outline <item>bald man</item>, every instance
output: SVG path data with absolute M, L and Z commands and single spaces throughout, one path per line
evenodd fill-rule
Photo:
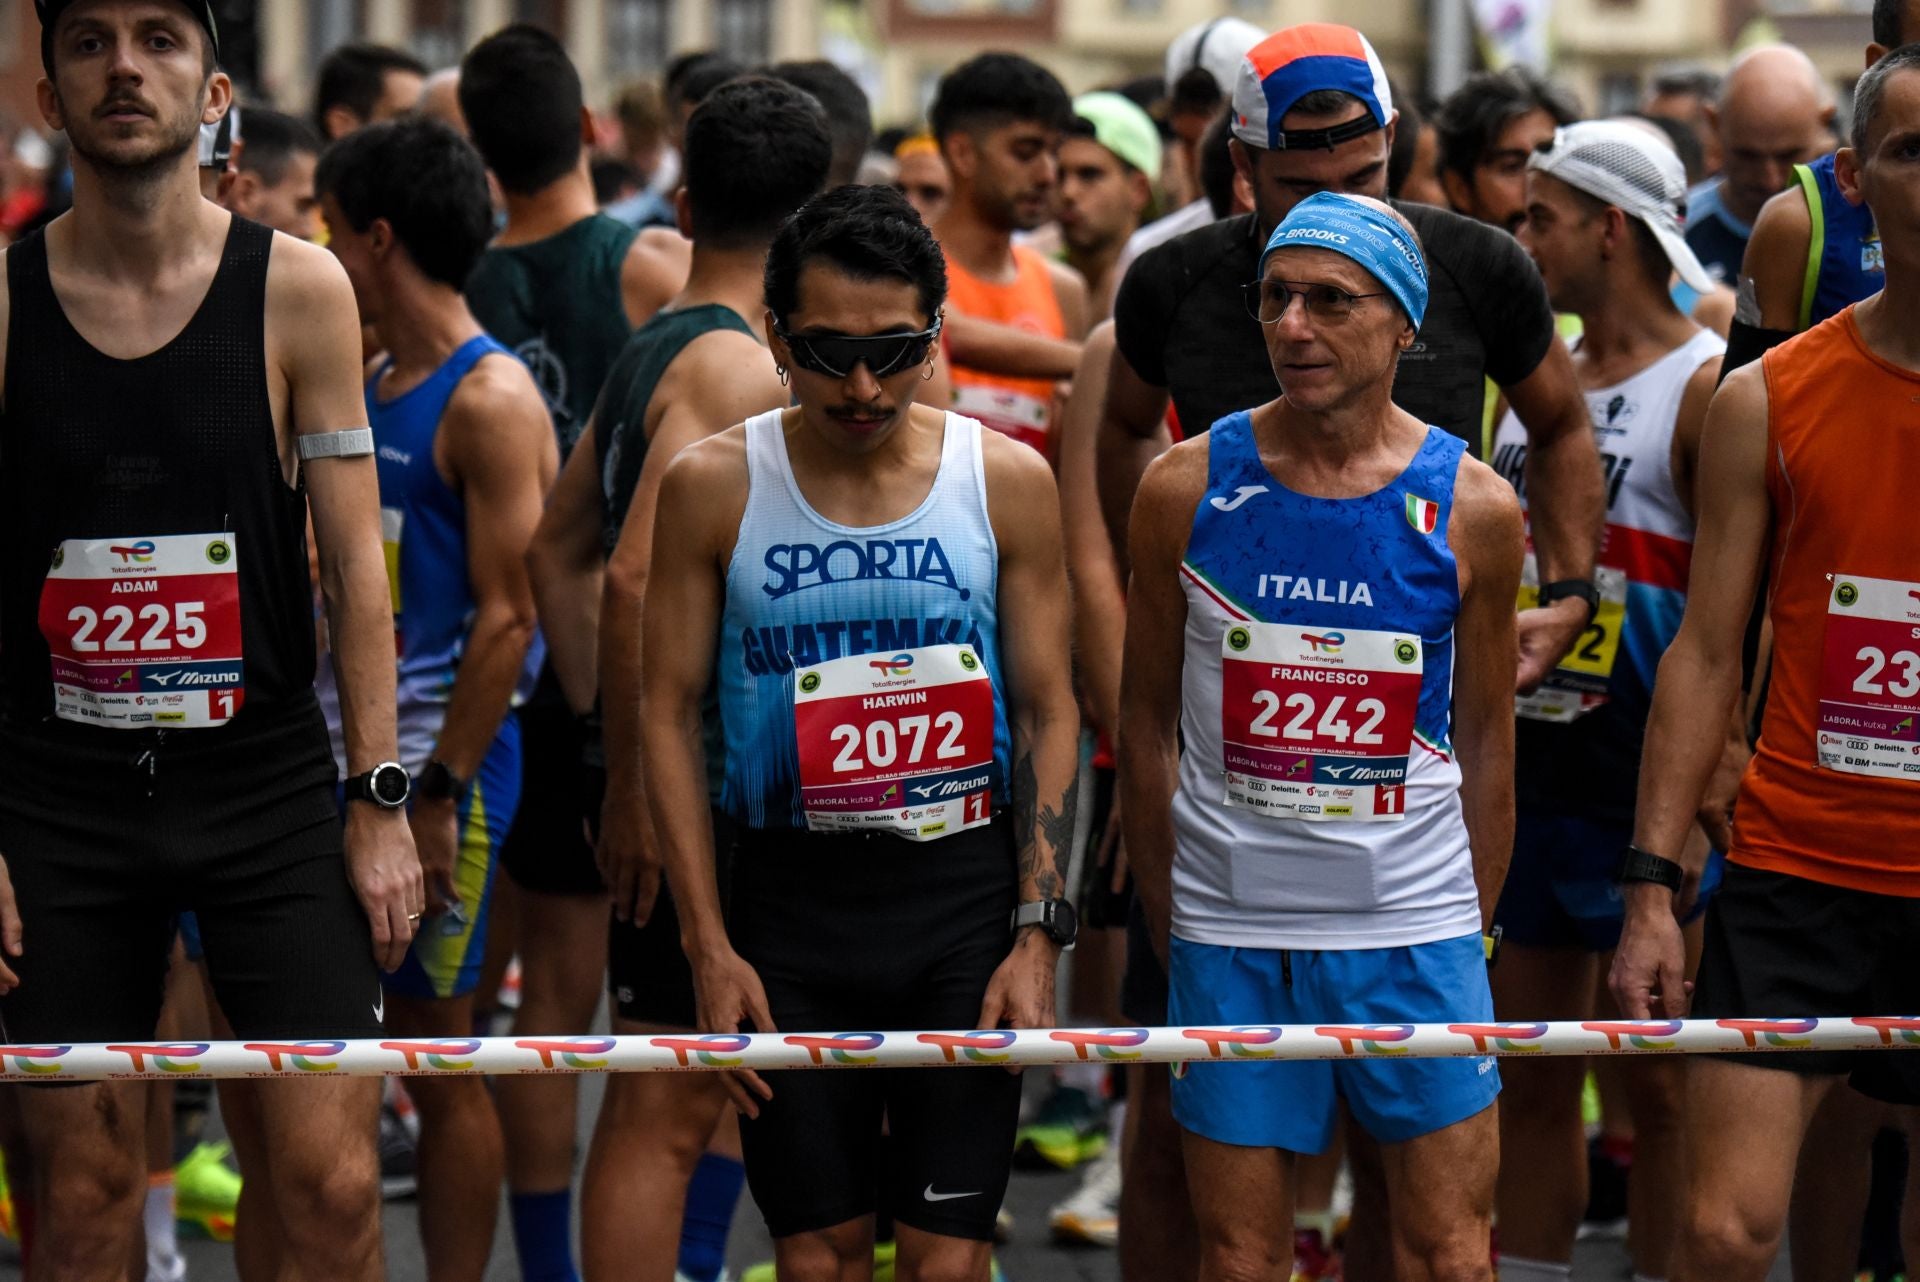
M 1731 283 L 1738 277 L 1747 241 L 1766 201 L 1793 181 L 1793 165 L 1811 161 L 1834 146 L 1833 122 L 1835 105 L 1832 93 L 1804 52 L 1788 45 L 1757 46 L 1738 57 L 1723 81 L 1717 102 L 1708 108 L 1708 118 L 1721 143 L 1724 165 L 1721 175 L 1689 193 L 1686 239 L 1700 261 L 1720 280 Z
M 464 137 L 470 136 L 458 98 L 458 91 L 460 71 L 458 65 L 434 71 L 423 83 L 418 109 L 421 114 L 441 121 Z

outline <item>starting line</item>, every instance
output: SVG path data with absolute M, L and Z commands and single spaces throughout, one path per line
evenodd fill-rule
M 312 1075 L 393 1076 L 462 1073 L 493 1075 L 986 1065 L 1035 1066 L 1078 1062 L 1169 1063 L 1551 1055 L 1656 1054 L 1758 1051 L 1920 1049 L 1920 1016 L 1429 1024 L 1274 1025 L 1192 1027 L 467 1038 L 0 1045 L 0 1081 L 299 1077 Z

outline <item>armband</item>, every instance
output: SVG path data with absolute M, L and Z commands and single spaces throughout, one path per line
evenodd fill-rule
M 297 439 L 299 457 L 303 462 L 326 458 L 355 458 L 371 455 L 376 451 L 371 427 L 362 427 L 323 433 L 302 434 Z

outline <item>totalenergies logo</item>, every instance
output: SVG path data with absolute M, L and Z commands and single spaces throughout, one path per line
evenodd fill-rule
M 1322 635 L 1302 632 L 1301 637 L 1309 646 L 1314 654 L 1338 654 L 1347 640 L 1342 632 L 1333 631 Z
M 1890 1046 L 1898 1043 L 1904 1045 L 1920 1045 L 1920 1017 L 1856 1017 L 1851 1021 L 1857 1025 L 1874 1029 L 1879 1033 L 1882 1045 Z
M 690 1067 L 693 1060 L 704 1066 L 720 1068 L 737 1067 L 742 1061 L 738 1054 L 750 1047 L 751 1039 L 746 1035 L 738 1033 L 649 1038 L 649 1044 L 655 1047 L 672 1051 L 680 1067 Z
M 132 1071 L 139 1074 L 149 1071 L 149 1061 L 153 1071 L 164 1073 L 187 1073 L 199 1071 L 198 1057 L 206 1054 L 210 1047 L 210 1043 L 191 1043 L 141 1044 L 109 1044 L 104 1048 L 110 1052 L 125 1054 L 130 1058 Z
M 1491 1050 L 1510 1053 L 1539 1052 L 1543 1047 L 1531 1043 L 1547 1034 L 1548 1025 L 1544 1023 L 1523 1023 L 1501 1022 L 1493 1023 L 1448 1024 L 1447 1031 L 1471 1038 L 1477 1052 L 1487 1053 Z
M 1358 1054 L 1380 1056 L 1405 1054 L 1407 1049 L 1392 1044 L 1412 1038 L 1416 1027 L 1409 1024 L 1319 1025 L 1314 1030 L 1317 1035 L 1337 1041 L 1345 1055 Z
M 1657 1051 L 1672 1050 L 1675 1044 L 1671 1039 L 1683 1029 L 1683 1022 L 1678 1020 L 1628 1020 L 1624 1021 L 1583 1021 L 1581 1027 L 1585 1030 L 1604 1034 L 1611 1049 L 1620 1050 L 1623 1045 L 1642 1050 Z
M 984 1030 L 964 1033 L 920 1033 L 916 1039 L 923 1044 L 936 1046 L 941 1049 L 947 1063 L 957 1063 L 961 1057 L 971 1063 L 1004 1063 L 1011 1056 L 1001 1052 L 1014 1045 L 1018 1035 L 1012 1030 Z
M 1200 1042 L 1207 1048 L 1209 1058 L 1271 1058 L 1277 1053 L 1269 1048 L 1281 1038 L 1283 1029 L 1277 1026 L 1236 1026 L 1228 1028 L 1201 1028 L 1180 1030 L 1183 1037 Z
M 1049 1035 L 1050 1039 L 1073 1046 L 1078 1059 L 1085 1062 L 1092 1055 L 1104 1060 L 1130 1061 L 1140 1059 L 1140 1052 L 1130 1049 L 1145 1044 L 1149 1036 L 1148 1030 L 1141 1028 L 1123 1029 L 1075 1030 L 1054 1030 Z
M 272 1072 L 288 1071 L 317 1073 L 335 1071 L 339 1065 L 333 1058 L 345 1050 L 347 1042 L 337 1040 L 325 1041 L 311 1041 L 244 1043 L 244 1049 L 264 1054 Z
M 1798 1035 L 1813 1031 L 1819 1024 L 1818 1019 L 1721 1019 L 1714 1021 L 1721 1027 L 1739 1031 L 1748 1047 L 1755 1048 L 1762 1042 L 1769 1047 L 1782 1048 L 1802 1048 L 1811 1044 L 1810 1040 Z
M 889 658 L 870 660 L 870 666 L 876 670 L 880 676 L 887 678 L 905 677 L 911 673 L 915 661 L 910 653 L 901 652 Z
M 46 1076 L 59 1073 L 62 1066 L 56 1062 L 73 1048 L 69 1045 L 54 1046 L 0 1046 L 0 1063 L 8 1073 L 22 1073 L 39 1076 Z
M 789 1035 L 783 1039 L 786 1044 L 807 1050 L 812 1064 L 819 1066 L 829 1060 L 836 1064 L 872 1064 L 877 1056 L 859 1053 L 879 1050 L 886 1040 L 882 1033 L 847 1032 L 822 1035 Z
M 426 1040 L 382 1041 L 380 1047 L 401 1053 L 409 1070 L 420 1070 L 423 1064 L 431 1071 L 456 1072 L 470 1070 L 474 1063 L 465 1057 L 470 1056 L 480 1049 L 482 1043 L 477 1039 L 424 1039 Z
M 535 1051 L 543 1067 L 551 1069 L 558 1063 L 566 1067 L 588 1070 L 604 1069 L 608 1063 L 604 1058 L 591 1058 L 603 1055 L 616 1047 L 616 1041 L 610 1037 L 575 1037 L 577 1038 L 516 1039 L 515 1046 Z
M 120 557 L 122 565 L 133 563 L 145 564 L 151 561 L 157 547 L 151 540 L 141 540 L 128 545 L 109 545 L 109 552 Z

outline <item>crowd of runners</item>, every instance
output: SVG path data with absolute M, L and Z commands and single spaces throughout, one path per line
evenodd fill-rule
M 552 34 L 509 25 L 442 69 L 372 44 L 335 49 L 298 115 L 236 97 L 205 0 L 36 0 L 55 179 L 5 252 L 0 445 L 0 1036 L 10 1045 L 582 1033 L 605 1015 L 617 1033 L 1465 1022 L 1886 1015 L 1920 1006 L 1920 536 L 1908 522 L 1920 442 L 1920 3 L 1876 0 L 1849 109 L 1797 48 L 1749 47 L 1722 74 L 1666 77 L 1636 113 L 1589 119 L 1564 89 L 1522 70 L 1477 74 L 1439 103 L 1392 81 L 1362 30 L 1213 19 L 1179 36 L 1161 74 L 1074 95 L 1043 65 L 1011 51 L 957 58 L 918 123 L 879 132 L 861 86 L 828 61 L 752 66 L 693 52 L 601 112 Z M 485 1276 L 503 1208 L 525 1282 L 717 1282 L 735 1212 L 763 1217 L 783 1282 L 987 1282 L 1010 1232 L 1116 1250 L 1125 1282 L 1551 1282 L 1586 1234 L 1624 1234 L 1635 1282 L 1758 1282 L 1788 1246 L 1796 1282 L 1892 1277 L 1920 1252 L 1920 1178 L 1900 1198 L 1908 1140 L 1920 1145 L 1920 1055 L 1786 1055 L 1073 1064 L 1038 1084 L 996 1068 L 611 1076 L 583 1154 L 576 1075 L 220 1081 L 221 1147 L 201 1142 L 205 1087 L 31 1082 L 0 1093 L 8 1227 L 31 1278 L 181 1282 L 180 1224 L 232 1240 L 243 1282 L 380 1276 L 382 1195 L 412 1194 L 433 1282 Z M 1045 1226 L 1012 1223 L 1001 1204 L 1019 1163 L 1082 1171 Z

